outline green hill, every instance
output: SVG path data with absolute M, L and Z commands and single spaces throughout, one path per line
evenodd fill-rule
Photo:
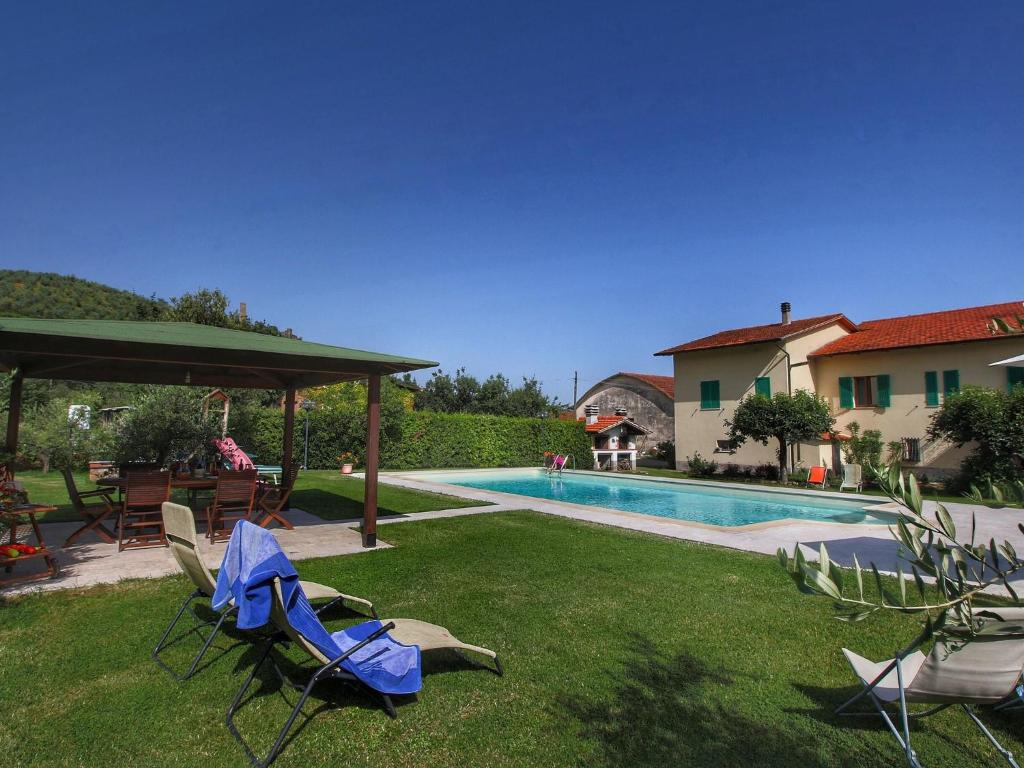
M 160 319 L 169 309 L 169 304 L 161 299 L 144 297 L 129 291 L 120 290 L 95 282 L 71 276 L 22 270 L 0 270 L 0 316 L 13 316 L 75 319 L 150 320 Z

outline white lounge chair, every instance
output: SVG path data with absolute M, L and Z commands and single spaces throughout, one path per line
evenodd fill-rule
M 204 621 L 193 613 L 193 618 L 201 622 L 191 631 L 197 631 L 205 626 L 214 625 L 201 648 L 184 675 L 177 675 L 158 655 L 168 644 L 168 640 L 173 630 L 193 601 L 202 598 L 211 599 L 216 589 L 216 581 L 198 550 L 198 538 L 192 511 L 189 507 L 167 502 L 160 507 L 165 531 L 171 552 L 181 569 L 196 588 L 187 598 L 166 630 L 152 653 L 152 658 L 163 668 L 179 680 L 189 679 L 196 671 L 200 662 L 212 643 L 226 618 L 236 612 L 234 607 L 224 610 L 215 621 Z M 377 619 L 377 614 L 371 602 L 362 598 L 344 594 L 330 587 L 312 582 L 300 581 L 302 588 L 309 600 L 328 600 L 329 602 L 319 608 L 320 612 L 340 602 L 358 603 L 364 607 Z
M 839 491 L 849 488 L 859 492 L 863 490 L 862 467 L 858 464 L 842 464 L 843 476 Z
M 865 698 L 869 699 L 901 747 L 911 768 L 922 768 L 910 742 L 909 719 L 925 717 L 957 703 L 1013 768 L 1020 768 L 1012 754 L 1001 745 L 975 714 L 972 707 L 979 705 L 1003 706 L 1020 682 L 1024 661 L 1024 622 L 984 619 L 977 636 L 957 642 L 937 641 L 927 656 L 919 650 L 923 637 L 889 661 L 874 663 L 844 648 L 844 655 L 865 688 L 835 711 L 837 715 L 863 714 L 848 711 L 853 704 Z M 897 705 L 901 724 L 898 729 L 885 705 Z M 910 713 L 907 708 L 910 703 L 932 705 L 924 711 Z

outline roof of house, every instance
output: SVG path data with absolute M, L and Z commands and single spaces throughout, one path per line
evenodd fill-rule
M 598 416 L 597 421 L 586 425 L 584 430 L 589 433 L 600 433 L 620 425 L 624 425 L 632 428 L 641 434 L 650 434 L 649 430 L 637 424 L 626 417 L 613 415 L 609 416 Z M 585 419 L 579 419 L 581 422 Z
M 841 313 L 795 320 L 785 324 L 780 323 L 727 330 L 654 353 L 660 356 L 692 351 L 744 345 L 749 344 L 784 340 L 837 322 L 843 323 L 850 331 L 857 327 Z
M 674 399 L 674 376 L 646 374 L 631 372 L 620 372 L 615 375 L 634 378 L 650 385 L 672 399 Z
M 854 332 L 829 343 L 811 353 L 812 356 L 824 356 L 910 347 L 973 341 L 1002 337 L 1007 335 L 992 322 L 994 318 L 1009 322 L 1013 326 L 1024 326 L 1024 301 L 998 304 L 866 321 L 859 324 Z

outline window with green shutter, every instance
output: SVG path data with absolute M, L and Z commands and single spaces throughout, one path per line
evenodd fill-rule
M 944 397 L 947 397 L 959 391 L 960 387 L 959 372 L 958 370 L 947 370 L 943 372 L 943 389 Z
M 853 377 L 839 377 L 840 407 L 849 409 L 854 407 L 853 381 Z
M 757 377 L 755 380 L 755 394 L 764 396 L 770 398 L 771 396 L 771 382 L 769 377 Z
M 720 393 L 718 380 L 700 381 L 701 409 L 720 409 Z
M 1024 367 L 1015 366 L 1007 367 L 1007 374 L 1008 390 L 1012 390 L 1015 386 L 1024 385 Z
M 924 375 L 925 377 L 925 390 L 926 406 L 934 407 L 939 405 L 938 373 L 935 371 L 926 371 Z
M 877 399 L 875 403 L 878 407 L 885 408 L 890 407 L 891 403 L 891 387 L 889 375 L 877 375 L 876 380 Z

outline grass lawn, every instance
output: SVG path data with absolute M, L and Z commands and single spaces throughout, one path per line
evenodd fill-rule
M 380 535 L 396 548 L 357 555 L 302 561 L 301 575 L 374 600 L 384 616 L 414 617 L 446 625 L 460 638 L 498 650 L 507 668 L 502 679 L 442 652 L 425 655 L 424 688 L 418 697 L 399 700 L 399 719 L 390 721 L 371 699 L 340 683 L 323 689 L 321 698 L 307 704 L 307 718 L 278 761 L 279 766 L 599 766 L 890 766 L 902 764 L 897 746 L 877 718 L 836 720 L 830 712 L 854 690 L 840 648 L 846 645 L 872 658 L 886 658 L 914 634 L 912 620 L 889 615 L 851 626 L 832 619 L 829 602 L 799 595 L 773 558 L 698 545 L 522 511 L 385 526 Z M 224 712 L 255 655 L 242 633 L 222 637 L 209 665 L 188 683 L 176 683 L 149 659 L 150 649 L 190 588 L 181 576 L 23 598 L 0 604 L 0 661 L 4 717 L 0 722 L 0 751 L 6 764 L 22 766 L 125 765 L 158 766 L 245 766 L 244 755 L 223 724 Z M 961 712 L 947 711 L 914 727 L 916 746 L 924 765 L 997 766 L 999 758 Z M 269 673 L 237 717 L 242 732 L 264 752 L 297 696 Z M 1020 715 L 984 716 L 1009 749 L 1021 754 Z M 193 635 L 167 656 L 179 669 L 199 645 Z M 338 612 L 327 623 L 341 627 L 357 618 Z
M 335 471 L 304 471 L 299 474 L 292 497 L 292 506 L 326 519 L 343 519 L 361 517 L 364 482 L 360 479 L 343 476 Z M 480 502 L 439 494 L 425 492 L 380 484 L 378 496 L 379 515 L 404 514 L 471 506 L 480 506 Z M 59 510 L 41 519 L 47 522 L 78 521 L 78 517 L 71 507 L 63 478 L 59 472 L 24 471 L 17 474 L 17 479 L 24 484 L 31 501 L 35 503 L 57 505 Z M 95 488 L 95 484 L 89 481 L 86 472 L 75 473 L 76 486 L 82 491 Z M 175 490 L 174 501 L 186 503 L 186 492 Z

